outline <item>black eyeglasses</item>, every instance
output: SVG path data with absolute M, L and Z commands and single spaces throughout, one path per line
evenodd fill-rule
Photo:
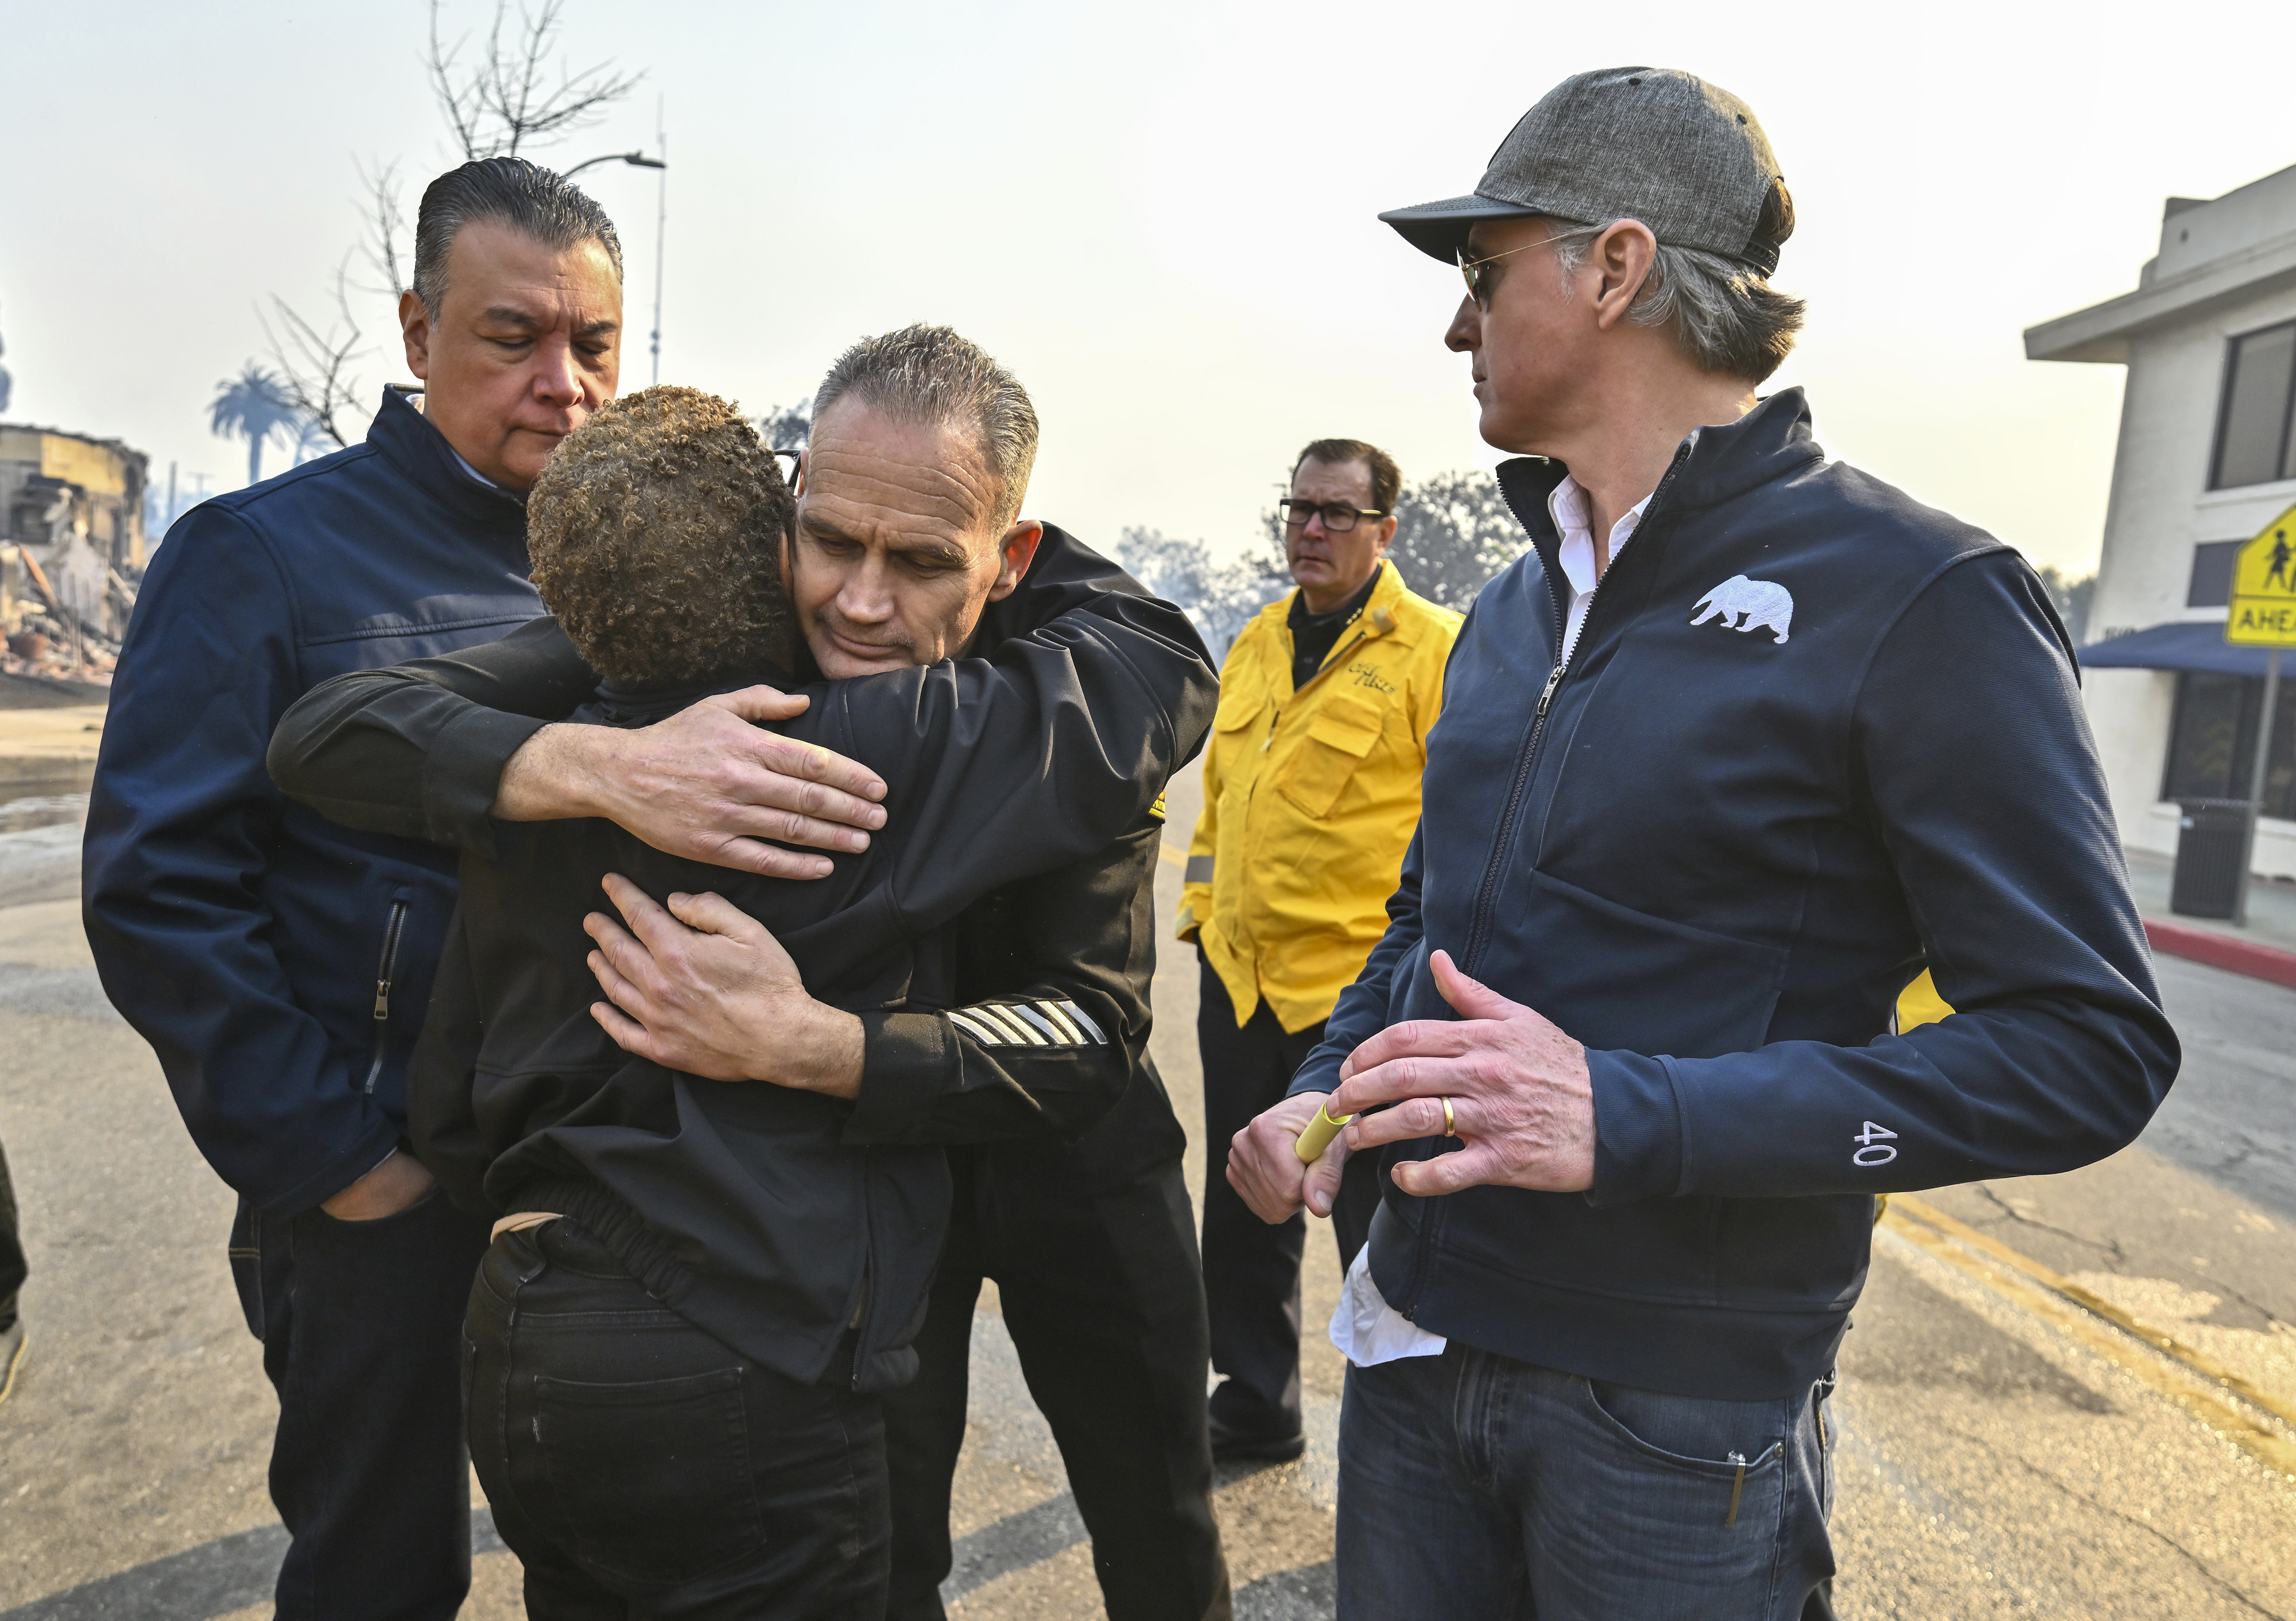
M 803 453 L 800 450 L 792 449 L 776 449 L 769 451 L 770 454 L 777 459 L 785 457 L 789 459 L 791 464 L 786 476 L 787 481 L 793 483 L 798 466 L 798 460 Z
M 1303 528 L 1311 519 L 1320 514 L 1325 529 L 1332 534 L 1352 531 L 1360 518 L 1380 519 L 1388 515 L 1383 510 L 1358 509 L 1339 503 L 1321 503 L 1286 498 L 1278 503 L 1283 520 L 1287 528 Z

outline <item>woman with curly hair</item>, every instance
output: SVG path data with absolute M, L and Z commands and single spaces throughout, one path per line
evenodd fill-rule
M 569 638 L 609 687 L 626 694 L 750 681 L 760 667 L 789 667 L 795 626 L 783 576 L 783 556 L 796 509 L 775 461 L 734 404 L 689 388 L 662 384 L 604 406 L 551 458 L 529 498 L 529 543 L 533 584 Z

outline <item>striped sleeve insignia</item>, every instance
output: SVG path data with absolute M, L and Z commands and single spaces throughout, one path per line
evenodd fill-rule
M 1150 814 L 1160 821 L 1168 820 L 1166 796 L 1160 792 L 1150 808 Z
M 1109 1040 L 1098 1025 L 1072 1001 L 1036 1000 L 1013 1003 L 984 1003 L 949 1011 L 948 1019 L 983 1046 L 1036 1047 L 1106 1045 Z

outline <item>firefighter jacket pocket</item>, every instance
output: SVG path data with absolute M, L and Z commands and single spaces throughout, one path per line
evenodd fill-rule
M 1305 740 L 1285 762 L 1275 782 L 1275 790 L 1308 816 L 1319 819 L 1328 815 L 1361 762 L 1380 740 L 1382 717 L 1380 709 L 1349 697 L 1334 695 L 1319 705 L 1309 724 Z
M 1259 684 L 1242 675 L 1224 676 L 1222 691 L 1213 722 L 1215 733 L 1228 733 L 1235 732 L 1257 721 L 1267 707 L 1266 692 Z

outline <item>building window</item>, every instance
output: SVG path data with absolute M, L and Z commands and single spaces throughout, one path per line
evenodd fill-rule
M 2234 338 L 2230 341 L 2210 488 L 2223 488 L 2271 482 L 2296 476 L 2296 445 L 2292 445 L 2292 418 L 2296 416 L 2296 322 Z
M 2189 583 L 2186 607 L 2191 608 L 2217 608 L 2228 606 L 2234 572 L 2239 552 L 2247 542 L 2236 540 L 2197 544 Z
M 2262 678 L 2189 671 L 2180 675 L 2161 798 L 2168 800 L 2197 798 L 2245 799 L 2251 791 L 2257 725 L 2265 683 Z M 2264 801 L 2265 815 L 2296 821 L 2296 677 L 2283 677 L 2275 709 L 2274 730 Z

